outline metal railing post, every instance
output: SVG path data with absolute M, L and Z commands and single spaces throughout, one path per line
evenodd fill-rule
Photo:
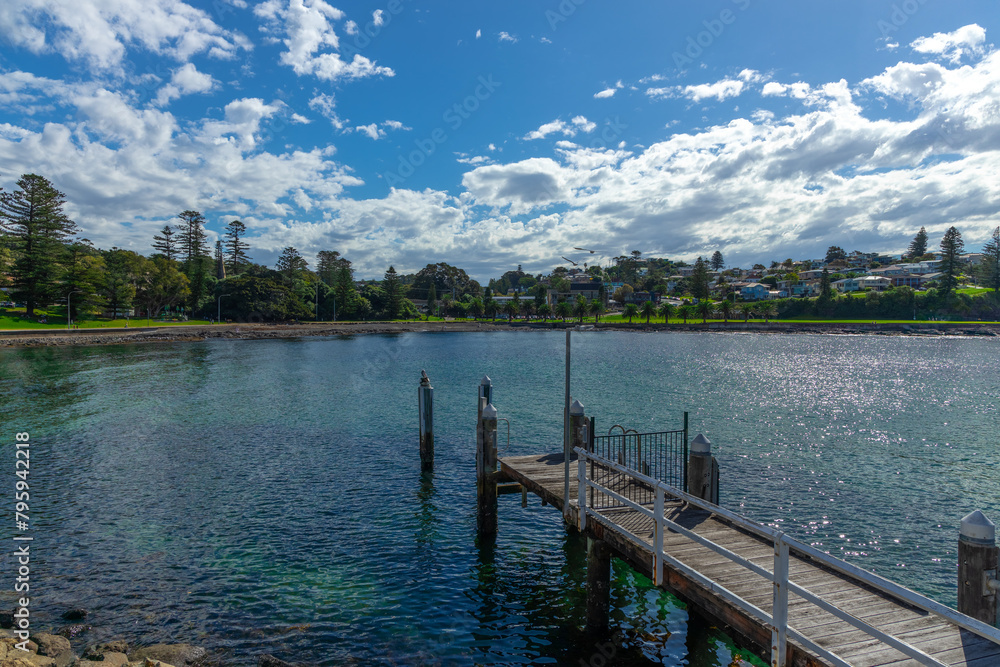
M 683 412 L 683 454 L 682 458 L 683 464 L 683 471 L 681 488 L 688 489 L 688 436 L 688 412 Z
M 586 473 L 587 455 L 581 447 L 578 457 L 578 525 L 580 531 L 585 531 L 587 522 L 587 477 Z
M 772 667 L 784 667 L 786 663 L 787 645 L 788 589 L 789 545 L 784 539 L 784 534 L 779 532 L 774 539 L 773 596 L 772 617 L 773 621 L 772 636 L 771 663 Z
M 654 560 L 653 564 L 654 584 L 658 586 L 663 585 L 663 571 L 664 567 L 663 562 L 664 540 L 664 491 L 661 485 L 657 485 L 656 488 L 654 504 L 654 518 L 655 524 L 653 545 L 654 547 Z

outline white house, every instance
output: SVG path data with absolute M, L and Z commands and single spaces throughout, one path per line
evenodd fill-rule
M 883 291 L 892 285 L 892 279 L 882 276 L 861 276 L 854 278 L 846 278 L 830 284 L 840 292 L 850 292 L 862 290 L 866 290 Z

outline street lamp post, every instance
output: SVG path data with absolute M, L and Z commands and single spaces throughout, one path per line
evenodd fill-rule
M 224 294 L 218 296 L 217 303 L 217 323 L 221 323 L 221 299 L 226 296 L 230 296 L 228 294 Z
M 67 326 L 68 330 L 72 330 L 71 307 L 71 295 L 74 293 L 83 293 L 83 290 L 74 290 L 67 294 Z

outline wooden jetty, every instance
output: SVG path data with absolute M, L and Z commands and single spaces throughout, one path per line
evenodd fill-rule
M 643 446 L 643 434 L 621 435 L 596 448 L 580 409 L 571 421 L 573 452 L 568 467 L 564 452 L 501 458 L 492 480 L 508 491 L 520 487 L 565 513 L 567 523 L 588 535 L 588 626 L 598 631 L 607 625 L 609 559 L 614 555 L 693 607 L 698 613 L 726 630 L 737 643 L 770 660 L 772 665 L 856 667 L 931 665 L 938 667 L 1000 667 L 1000 633 L 991 625 L 956 611 L 709 502 L 713 497 L 713 474 L 718 476 L 707 439 L 687 453 L 686 427 L 683 448 L 693 463 L 685 465 L 686 491 L 649 475 L 656 467 L 654 447 Z M 495 414 L 484 430 L 480 416 L 480 447 L 495 445 Z M 983 591 L 996 590 L 995 571 L 983 573 Z M 996 569 L 996 547 L 982 542 Z M 993 537 L 991 524 L 974 538 Z

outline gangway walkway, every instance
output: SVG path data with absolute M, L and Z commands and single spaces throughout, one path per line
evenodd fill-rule
M 571 461 L 569 520 L 591 537 L 608 542 L 616 555 L 726 629 L 737 640 L 756 647 L 776 665 L 858 667 L 929 665 L 936 667 L 1000 667 L 1000 631 L 916 593 L 788 537 L 777 530 L 749 520 L 597 454 L 578 448 Z M 500 458 L 500 479 L 517 483 L 560 510 L 564 510 L 564 456 L 560 453 Z

